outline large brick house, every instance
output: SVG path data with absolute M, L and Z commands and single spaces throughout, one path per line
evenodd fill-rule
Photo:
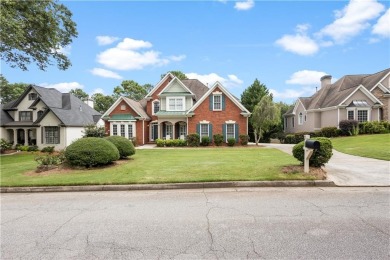
M 138 144 L 152 143 L 157 139 L 184 139 L 188 134 L 197 133 L 202 137 L 207 135 L 212 140 L 214 134 L 223 134 L 225 141 L 232 137 L 238 141 L 239 135 L 248 133 L 248 118 L 251 113 L 240 103 L 241 102 L 217 81 L 210 89 L 196 79 L 192 79 L 180 80 L 168 72 L 146 96 L 144 99 L 138 102 L 125 97 L 121 97 L 104 113 L 102 117 L 105 122 L 105 129 L 107 134 L 112 135 L 119 135 L 128 138 L 135 138 Z
M 293 107 L 284 114 L 284 131 L 287 133 L 293 133 L 319 130 L 324 127 L 339 127 L 339 122 L 343 120 L 356 120 L 360 122 L 390 120 L 389 114 L 390 100 L 390 68 L 371 74 L 347 75 L 332 83 L 330 74 L 321 78 L 321 87 L 315 94 L 310 97 L 302 97 L 298 98 Z

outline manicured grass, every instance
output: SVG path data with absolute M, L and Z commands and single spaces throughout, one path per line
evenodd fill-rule
M 353 155 L 384 160 L 390 161 L 390 134 L 377 134 L 373 135 L 364 135 L 345 137 L 341 137 L 332 139 L 332 143 L 335 149 L 341 152 Z
M 19 154 L 1 157 L 1 186 L 35 186 L 58 185 L 117 184 L 173 183 L 184 182 L 261 180 L 289 180 L 314 179 L 314 177 L 298 173 L 287 174 L 282 172 L 283 165 L 299 165 L 298 161 L 291 156 L 275 149 L 259 148 L 207 148 L 205 149 L 164 149 L 138 150 L 134 156 L 118 165 L 97 169 L 75 170 L 38 175 L 24 174 L 28 171 L 33 172 L 37 165 L 34 160 L 34 155 Z

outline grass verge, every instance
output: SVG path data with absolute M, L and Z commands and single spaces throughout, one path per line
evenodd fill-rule
M 341 137 L 332 139 L 332 143 L 334 148 L 338 151 L 348 154 L 377 159 L 390 161 L 390 134 L 377 134 L 373 135 L 362 135 L 345 137 Z
M 314 176 L 298 172 L 290 173 L 283 173 L 282 168 L 287 165 L 300 165 L 296 159 L 276 149 L 260 148 L 212 148 L 208 149 L 162 149 L 140 150 L 128 160 L 121 161 L 116 165 L 95 169 L 65 169 L 39 173 L 34 172 L 37 165 L 32 154 L 21 154 L 1 156 L 1 186 L 40 186 L 63 185 L 92 185 L 117 184 L 177 183 L 186 182 L 241 181 L 282 180 L 313 180 Z

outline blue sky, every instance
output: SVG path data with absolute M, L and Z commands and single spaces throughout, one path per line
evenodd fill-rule
M 1 73 L 12 83 L 19 82 L 32 83 L 42 86 L 58 88 L 62 93 L 74 88 L 81 88 L 89 94 L 100 92 L 108 95 L 124 80 L 134 80 L 141 84 L 156 84 L 160 79 L 160 75 L 172 70 L 179 70 L 187 74 L 188 78 L 197 78 L 210 86 L 216 81 L 220 82 L 238 97 L 257 77 L 274 95 L 274 100 L 292 104 L 297 97 L 312 95 L 322 75 L 329 74 L 336 80 L 347 74 L 374 73 L 390 67 L 390 17 L 389 2 L 369 0 L 359 1 L 168 1 L 62 1 L 73 13 L 73 19 L 76 23 L 79 35 L 70 46 L 62 50 L 71 60 L 73 66 L 65 71 L 58 70 L 56 66 L 51 66 L 45 71 L 39 71 L 35 65 L 30 65 L 28 71 L 12 68 L 1 62 Z

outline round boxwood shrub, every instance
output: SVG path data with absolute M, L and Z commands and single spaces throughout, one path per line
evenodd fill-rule
M 133 144 L 131 140 L 126 139 L 125 137 L 119 136 L 111 136 L 104 138 L 106 139 L 115 145 L 119 152 L 120 158 L 127 158 L 127 157 L 135 154 L 135 149 Z
M 91 137 L 83 138 L 77 140 L 68 146 L 65 151 L 65 157 L 68 163 L 75 166 L 91 167 L 110 164 L 114 161 L 119 159 L 119 152 L 115 145 L 108 141 L 103 138 Z
M 318 150 L 314 150 L 313 154 L 309 160 L 309 165 L 315 167 L 320 167 L 322 166 L 329 161 L 332 155 L 332 149 L 333 147 L 331 142 L 330 139 L 322 137 L 318 137 L 316 138 L 311 138 L 311 140 L 316 140 L 320 142 L 320 149 Z M 303 148 L 304 144 L 304 140 L 294 146 L 293 149 L 293 156 L 297 159 L 303 163 L 304 161 L 304 152 Z

